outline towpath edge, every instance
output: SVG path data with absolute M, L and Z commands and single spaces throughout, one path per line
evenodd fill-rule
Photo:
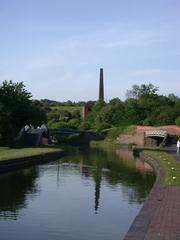
M 64 150 L 59 150 L 59 151 L 43 153 L 35 155 L 23 157 L 15 158 L 8 160 L 1 160 L 0 163 L 0 173 L 6 172 L 22 168 L 38 164 L 46 162 L 55 160 L 59 158 L 60 157 L 64 156 L 66 154 Z

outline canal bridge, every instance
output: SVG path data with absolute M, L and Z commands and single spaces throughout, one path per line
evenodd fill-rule
M 78 136 L 79 136 L 87 140 L 102 140 L 104 137 L 104 135 L 93 131 L 83 131 L 75 129 L 65 128 L 52 128 L 48 129 L 49 131 L 49 136 L 53 136 L 52 137 L 60 135 L 64 136 L 63 135 L 68 137 L 69 136 L 73 136 L 71 135 Z
M 57 135 L 61 134 L 65 135 L 80 134 L 84 133 L 86 131 L 75 130 L 77 129 L 63 128 L 50 128 L 49 130 L 49 134 L 52 135 Z
M 168 135 L 167 131 L 163 130 L 151 130 L 149 131 L 145 131 L 144 135 L 145 141 L 145 145 L 165 145 L 166 143 L 166 142 Z

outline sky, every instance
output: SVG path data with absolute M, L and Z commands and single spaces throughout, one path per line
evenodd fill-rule
M 159 88 L 159 94 L 167 95 L 171 92 L 180 97 L 180 0 L 58 0 L 0 0 L 0 84 L 5 80 L 12 80 L 16 82 L 24 82 L 26 89 L 32 93 L 34 99 L 50 99 L 60 101 L 83 101 L 94 100 L 98 99 L 99 69 L 103 67 L 104 71 L 105 98 L 107 101 L 117 96 L 123 101 L 126 96 L 126 91 L 136 84 L 140 85 L 152 83 Z

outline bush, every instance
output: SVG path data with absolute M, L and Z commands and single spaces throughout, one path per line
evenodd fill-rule
M 48 127 L 51 128 L 69 128 L 69 124 L 67 122 L 61 121 L 56 121 L 52 120 L 48 122 Z
M 110 127 L 111 126 L 107 123 L 101 122 L 102 123 L 99 122 L 96 126 L 97 131 L 99 132 Z
M 72 119 L 68 122 L 70 128 L 77 129 L 78 129 L 79 125 L 80 125 L 80 121 L 77 119 L 74 118 Z
M 125 128 L 124 128 L 123 132 L 124 134 L 135 135 L 137 131 L 137 126 L 135 125 L 131 125 L 129 126 Z
M 87 122 L 82 122 L 80 125 L 80 130 L 89 130 L 90 128 L 90 124 Z
M 151 120 L 148 118 L 147 118 L 143 120 L 142 125 L 145 126 L 151 126 L 152 124 Z
M 123 127 L 113 127 L 115 128 L 111 128 L 106 131 L 101 131 L 104 133 L 106 133 L 106 139 L 109 140 L 116 140 L 119 135 L 122 134 L 123 130 Z
M 180 116 L 176 118 L 175 122 L 177 126 L 180 126 Z

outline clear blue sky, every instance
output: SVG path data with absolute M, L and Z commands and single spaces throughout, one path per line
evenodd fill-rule
M 4 80 L 23 81 L 28 89 L 36 99 L 46 98 L 63 101 L 69 99 L 74 101 L 85 100 L 96 100 L 98 93 L 99 68 L 104 67 L 105 87 L 105 95 L 108 100 L 114 97 L 119 97 L 124 101 L 126 90 L 131 88 L 133 84 L 151 83 L 160 88 L 160 94 L 173 93 L 180 97 L 180 0 L 59 0 L 0 0 L 0 83 Z

